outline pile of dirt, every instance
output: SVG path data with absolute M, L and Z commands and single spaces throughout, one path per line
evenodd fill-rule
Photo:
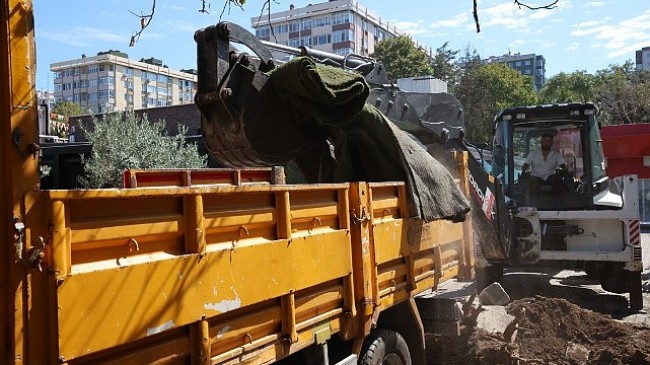
M 428 364 L 535 365 L 553 364 L 558 365 L 617 365 L 621 364 L 650 365 L 650 328 L 639 328 L 627 323 L 618 322 L 607 315 L 583 309 L 563 299 L 538 297 L 515 300 L 506 307 L 508 313 L 518 318 L 518 332 L 513 343 L 506 342 L 501 336 L 492 335 L 468 325 L 464 327 L 462 336 L 455 338 L 447 338 L 428 334 Z

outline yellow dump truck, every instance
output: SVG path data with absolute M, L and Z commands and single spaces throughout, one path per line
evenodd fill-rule
M 471 276 L 472 262 L 470 222 L 409 220 L 404 182 L 364 182 L 288 185 L 277 179 L 246 179 L 246 170 L 225 170 L 233 179 L 199 184 L 185 184 L 94 190 L 38 190 L 38 151 L 32 9 L 30 1 L 3 0 L 0 54 L 1 103 L 0 132 L 0 192 L 2 232 L 0 255 L 0 363 L 9 365 L 100 364 L 264 364 L 276 362 L 314 364 L 426 364 L 423 327 L 414 297 L 457 275 Z M 456 154 L 461 187 L 467 192 L 466 155 Z

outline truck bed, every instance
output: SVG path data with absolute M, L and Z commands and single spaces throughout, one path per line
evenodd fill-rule
M 365 335 L 376 314 L 437 285 L 441 281 L 455 276 L 469 264 L 469 243 L 463 234 L 464 223 L 412 221 L 406 217 L 405 185 L 399 182 L 292 185 L 255 184 L 190 187 L 153 187 L 129 189 L 36 192 L 28 236 L 46 238 L 45 273 L 33 275 L 34 301 L 47 301 L 51 306 L 37 306 L 31 315 L 48 323 L 50 337 L 42 359 L 49 361 L 54 357 L 68 364 L 145 364 L 227 363 L 247 360 L 257 363 L 278 359 L 317 342 L 319 338 L 337 335 L 345 342 Z

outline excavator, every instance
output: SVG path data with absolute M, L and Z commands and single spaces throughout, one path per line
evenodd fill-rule
M 336 153 L 338 128 L 325 127 L 320 123 L 304 123 L 304 114 L 282 99 L 277 88 L 270 87 L 274 73 L 289 59 L 308 59 L 319 65 L 327 65 L 362 75 L 370 88 L 366 103 L 371 105 L 445 166 L 449 150 L 468 151 L 471 213 L 476 253 L 476 276 L 479 289 L 502 279 L 506 267 L 579 267 L 599 282 L 603 289 L 617 293 L 629 293 L 629 305 L 632 310 L 642 309 L 640 226 L 638 216 L 638 182 L 635 174 L 612 178 L 606 175 L 596 107 L 593 103 L 574 103 L 515 107 L 500 111 L 495 117 L 491 145 L 482 149 L 466 141 L 463 108 L 453 95 L 446 93 L 421 93 L 404 91 L 389 83 L 385 67 L 373 59 L 353 55 L 341 56 L 304 47 L 294 48 L 259 40 L 241 26 L 226 21 L 195 32 L 198 51 L 198 87 L 196 102 L 202 114 L 202 126 L 205 143 L 216 158 L 226 167 L 245 167 L 294 164 L 304 179 L 311 183 L 340 181 L 345 178 L 369 181 L 396 178 L 390 172 L 380 171 L 385 157 L 379 147 L 358 148 L 352 155 L 354 176 L 342 176 L 337 171 L 341 162 Z M 529 153 L 540 146 L 542 136 L 553 136 L 553 149 L 562 154 L 566 167 L 556 173 L 560 184 L 536 184 L 531 188 L 531 175 L 522 168 Z M 374 154 L 379 161 L 369 161 L 367 155 Z M 296 74 L 298 84 L 305 81 Z M 348 141 L 359 141 L 348 135 Z

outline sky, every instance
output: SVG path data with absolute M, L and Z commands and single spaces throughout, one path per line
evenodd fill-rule
M 635 51 L 650 45 L 650 0 L 558 0 L 555 9 L 531 10 L 520 8 L 511 0 L 479 0 L 477 8 L 482 32 L 477 33 L 472 14 L 472 0 L 367 0 L 359 2 L 403 33 L 407 33 L 420 45 L 434 50 L 448 41 L 447 49 L 455 50 L 476 49 L 482 58 L 510 53 L 537 54 L 545 56 L 547 79 L 561 72 L 585 71 L 592 73 L 613 65 L 635 60 Z M 131 59 L 154 58 L 160 59 L 173 70 L 196 68 L 196 45 L 192 37 L 196 30 L 225 20 L 233 22 L 250 29 L 251 18 L 260 16 L 264 0 L 247 0 L 241 9 L 222 0 L 207 0 L 209 14 L 200 12 L 202 0 L 157 0 L 154 17 L 134 47 L 128 47 L 132 32 L 139 30 L 140 19 L 134 14 L 151 12 L 153 0 L 134 0 L 130 1 L 110 0 L 95 1 L 81 0 L 33 0 L 35 18 L 37 61 L 37 90 L 52 90 L 53 78 L 49 64 L 80 58 L 82 54 L 90 56 L 111 49 L 126 52 Z M 286 11 L 291 4 L 301 8 L 318 0 L 271 0 L 271 12 Z M 531 0 L 522 2 L 532 6 L 548 4 L 554 0 Z

